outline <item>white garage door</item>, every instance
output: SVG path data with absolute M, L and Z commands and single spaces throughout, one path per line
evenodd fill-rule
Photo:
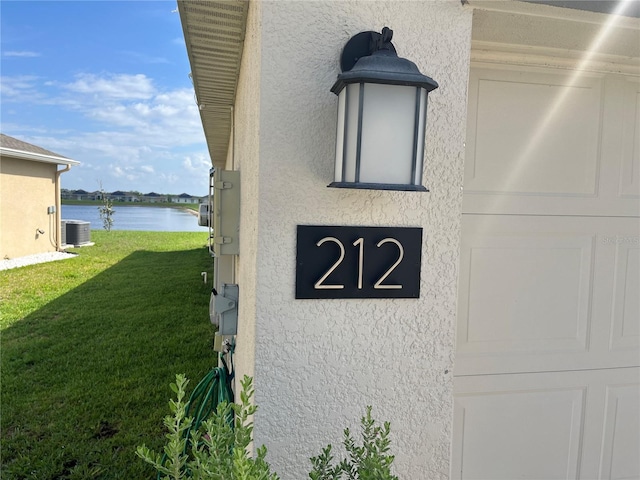
M 640 83 L 637 75 L 575 73 L 565 69 L 476 65 L 470 75 L 455 379 L 455 407 L 452 479 L 640 479 Z

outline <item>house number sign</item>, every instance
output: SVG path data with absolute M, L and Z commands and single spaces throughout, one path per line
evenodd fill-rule
M 296 299 L 358 298 L 419 298 L 422 242 L 422 228 L 370 227 L 335 226 L 316 226 L 298 225 L 297 230 L 296 285 Z

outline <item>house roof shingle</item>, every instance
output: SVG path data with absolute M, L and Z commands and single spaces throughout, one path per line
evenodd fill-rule
M 62 155 L 4 134 L 0 134 L 0 150 L 10 150 L 10 152 L 5 151 L 4 153 L 13 154 L 21 158 L 32 160 L 63 164 L 78 164 L 78 162 Z
M 68 159 L 68 158 L 54 152 L 47 150 L 43 148 L 20 140 L 0 133 L 0 146 L 11 149 L 18 150 L 31 153 L 35 153 L 45 155 L 62 158 L 63 159 Z

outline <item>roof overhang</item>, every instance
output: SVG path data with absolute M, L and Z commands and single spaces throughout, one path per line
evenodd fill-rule
M 226 162 L 233 121 L 233 112 L 244 42 L 249 0 L 178 0 L 178 10 L 180 14 L 197 102 L 211 159 L 212 165 L 223 168 Z M 539 37 L 544 37 L 532 22 L 535 18 L 546 19 L 551 18 L 563 23 L 562 27 L 572 23 L 582 24 L 577 28 L 590 39 L 620 3 L 626 1 L 630 7 L 616 23 L 618 39 L 610 44 L 611 51 L 603 51 L 604 59 L 628 57 L 631 69 L 637 68 L 638 48 L 638 9 L 633 0 L 580 1 L 574 0 L 460 0 L 478 11 L 474 16 L 474 45 L 523 44 L 533 47 L 544 46 L 544 38 L 525 38 L 523 29 Z M 567 41 L 553 44 L 556 48 L 574 49 L 568 33 L 563 38 Z M 520 20 L 523 25 L 513 21 Z
M 178 0 L 178 9 L 181 20 L 196 98 L 212 163 L 214 166 L 223 167 L 226 161 L 233 120 L 233 111 L 244 41 L 248 7 L 248 0 Z
M 19 159 L 51 164 L 75 166 L 80 164 L 81 162 L 67 158 L 42 154 L 15 149 L 3 147 L 0 146 L 0 155 Z

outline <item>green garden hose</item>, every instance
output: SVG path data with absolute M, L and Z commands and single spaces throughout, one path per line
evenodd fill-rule
M 229 403 L 234 403 L 234 396 L 232 385 L 235 374 L 233 366 L 233 355 L 235 344 L 227 344 L 229 358 L 229 362 L 232 370 L 230 371 L 224 356 L 226 354 L 221 352 L 219 355 L 221 366 L 214 368 L 205 375 L 195 388 L 190 396 L 185 408 L 185 416 L 192 418 L 191 426 L 186 430 L 183 435 L 186 440 L 183 454 L 186 456 L 191 444 L 190 440 L 191 431 L 197 431 L 210 415 L 217 410 L 218 405 L 224 402 Z M 233 428 L 233 412 L 227 420 Z M 165 452 L 160 463 L 164 465 L 167 456 Z M 161 480 L 162 477 L 159 471 L 157 475 L 157 480 Z
M 214 368 L 199 382 L 192 393 L 186 406 L 185 415 L 193 419 L 192 426 L 185 432 L 188 441 L 191 430 L 198 430 L 201 425 L 217 408 L 219 404 L 224 402 L 229 403 L 234 403 L 234 394 L 232 388 L 233 372 L 230 372 L 224 357 L 224 353 L 219 354 L 222 366 Z M 232 353 L 230 352 L 231 365 L 232 363 Z

